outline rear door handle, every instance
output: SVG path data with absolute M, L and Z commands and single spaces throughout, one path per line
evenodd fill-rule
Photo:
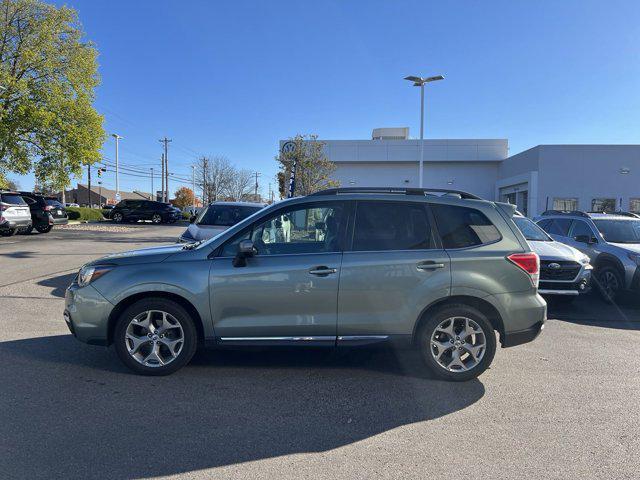
M 320 276 L 325 276 L 330 274 L 334 274 L 338 271 L 337 270 L 336 268 L 330 268 L 326 266 L 319 266 L 313 268 L 309 270 L 309 274 Z
M 420 263 L 415 267 L 419 270 L 424 271 L 434 270 L 446 267 L 444 263 L 438 263 L 430 261 L 426 262 Z

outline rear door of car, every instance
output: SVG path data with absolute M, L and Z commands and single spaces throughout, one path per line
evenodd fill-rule
M 426 201 L 391 200 L 360 200 L 356 202 L 355 215 L 351 223 L 351 239 L 343 256 L 338 302 L 338 342 L 346 344 L 380 340 L 397 335 L 410 335 L 422 309 L 434 301 L 450 294 L 451 280 L 450 259 L 442 247 L 436 233 L 431 212 Z

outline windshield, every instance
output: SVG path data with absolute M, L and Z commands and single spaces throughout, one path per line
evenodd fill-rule
M 527 241 L 553 241 L 551 237 L 544 232 L 541 228 L 528 218 L 524 217 L 512 217 L 515 223 Z
M 209 207 L 201 211 L 196 218 L 195 223 L 197 225 L 210 226 L 232 226 L 243 220 L 254 213 L 260 210 L 263 207 L 257 206 L 223 205 L 210 205 Z
M 626 220 L 600 219 L 593 219 L 594 223 L 606 241 L 613 243 L 640 243 L 640 220 L 624 219 Z

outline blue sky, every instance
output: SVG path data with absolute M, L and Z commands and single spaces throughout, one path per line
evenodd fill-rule
M 640 143 L 640 2 L 634 1 L 354 1 L 159 1 L 71 0 L 64 3 L 77 9 L 87 37 L 98 47 L 102 84 L 97 93 L 96 107 L 106 117 L 106 131 L 122 134 L 120 159 L 123 164 L 158 170 L 162 135 L 174 139 L 170 146 L 170 171 L 190 177 L 190 165 L 199 154 L 224 155 L 240 167 L 260 171 L 263 192 L 275 174 L 278 140 L 300 133 L 315 133 L 326 139 L 367 139 L 375 126 L 409 126 L 413 137 L 419 135 L 419 91 L 402 78 L 410 74 L 444 74 L 446 79 L 427 88 L 425 138 L 509 138 L 511 154 L 543 143 Z M 121 176 L 121 189 L 150 190 L 150 180 Z M 106 158 L 114 159 L 114 142 L 110 137 L 103 148 Z M 22 188 L 31 188 L 34 180 L 30 176 L 18 178 Z M 113 175 L 107 172 L 103 185 L 114 187 Z

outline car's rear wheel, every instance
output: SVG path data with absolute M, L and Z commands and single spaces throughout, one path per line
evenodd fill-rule
M 438 310 L 422 325 L 418 335 L 418 340 L 422 358 L 429 369 L 436 377 L 452 381 L 466 381 L 477 377 L 487 369 L 494 358 L 496 347 L 496 340 L 494 330 L 491 324 L 484 314 L 474 308 L 462 304 L 445 306 Z
M 595 274 L 595 282 L 599 292 L 603 300 L 608 303 L 614 303 L 616 296 L 623 290 L 623 279 L 622 277 L 616 268 L 610 265 L 605 265 L 597 270 Z
M 126 309 L 120 316 L 117 322 L 114 334 L 114 342 L 116 351 L 121 361 L 134 372 L 146 375 L 168 375 L 180 369 L 190 361 L 197 349 L 197 333 L 193 321 L 187 311 L 177 303 L 163 298 L 150 298 L 138 301 Z
M 0 230 L 0 235 L 7 237 L 12 236 L 16 233 L 17 229 L 13 228 L 14 229 L 10 229 Z
M 46 225 L 36 225 L 36 227 L 35 227 L 38 232 L 43 234 L 47 233 L 51 231 L 53 227 L 53 226 L 48 224 Z
M 21 230 L 20 233 L 24 235 L 30 235 L 33 230 L 33 225 L 31 225 Z
M 116 212 L 112 214 L 111 218 L 114 223 L 120 223 L 122 222 L 124 218 L 122 214 L 123 213 Z
M 157 214 L 153 214 L 151 221 L 155 224 L 161 224 L 162 222 L 162 217 L 161 215 L 156 213 Z

